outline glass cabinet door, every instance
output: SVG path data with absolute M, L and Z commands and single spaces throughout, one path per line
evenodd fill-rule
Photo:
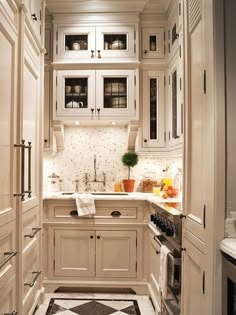
M 142 29 L 142 57 L 143 59 L 164 58 L 164 28 L 153 28 L 145 27 L 143 28 Z
M 97 70 L 96 73 L 96 108 L 100 110 L 100 115 L 105 116 L 109 116 L 113 117 L 120 116 L 135 116 L 135 77 L 135 70 Z
M 96 43 L 97 57 L 100 58 L 124 58 L 124 57 L 128 58 L 135 57 L 135 43 L 134 36 L 135 30 L 133 26 L 121 27 L 123 26 L 117 26 L 115 27 L 96 27 Z
M 143 72 L 143 126 L 143 142 L 142 146 L 148 148 L 163 147 L 164 145 L 164 109 L 164 73 L 161 71 L 147 71 L 149 70 Z
M 57 103 L 57 108 L 56 117 L 65 117 L 88 116 L 94 113 L 95 107 L 95 70 L 74 70 L 70 71 L 58 71 L 57 76 L 57 95 L 56 99 Z
M 95 27 L 58 27 L 56 34 L 56 44 L 55 51 L 54 55 L 55 59 L 75 59 L 78 63 L 79 59 L 93 58 L 95 55 Z

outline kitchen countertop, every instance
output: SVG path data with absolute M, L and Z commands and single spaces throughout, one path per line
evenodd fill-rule
M 112 201 L 110 200 L 132 201 L 146 201 L 160 205 L 164 207 L 169 206 L 167 207 L 171 208 L 171 204 L 176 204 L 174 208 L 181 206 L 181 204 L 182 196 L 180 195 L 176 198 L 170 198 L 164 199 L 160 196 L 155 196 L 151 193 L 133 192 L 132 193 L 122 194 L 117 193 L 115 194 L 110 193 L 103 195 L 94 195 L 94 200 L 107 200 Z M 74 196 L 71 194 L 64 194 L 63 196 L 62 192 L 45 192 L 43 196 L 44 201 L 45 200 L 74 200 Z
M 235 259 L 236 259 L 236 239 L 234 238 L 227 238 L 223 240 L 222 240 L 220 244 L 220 250 L 222 250 L 222 251 Z

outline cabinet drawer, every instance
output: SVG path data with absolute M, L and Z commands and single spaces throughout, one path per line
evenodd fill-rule
M 27 248 L 27 247 L 31 246 L 36 237 L 37 239 L 41 229 L 40 225 L 39 227 L 38 212 L 38 207 L 34 207 L 34 208 L 28 211 L 23 214 L 23 252 L 25 252 Z
M 14 257 L 16 253 L 15 248 L 15 221 L 13 221 L 9 223 L 0 228 L 0 266 L 1 264 L 0 273 L 0 279 L 1 283 L 6 283 L 8 279 L 12 277 L 15 272 L 15 257 Z
M 13 311 L 16 310 L 16 291 L 15 293 L 16 283 L 15 276 L 13 276 L 4 286 L 0 287 L 0 314 L 12 314 Z
M 131 219 L 133 220 L 137 218 L 137 208 L 135 207 L 96 207 L 96 213 L 93 215 L 86 217 L 81 217 L 81 218 L 77 216 L 77 211 L 75 206 L 60 206 L 58 205 L 53 207 L 53 211 L 49 214 L 50 219 L 54 220 L 63 219 L 73 220 L 84 219 L 88 220 L 89 219 L 109 219 L 118 220 L 127 219 Z
M 23 258 L 23 281 L 24 291 L 23 295 L 24 297 L 24 301 L 31 295 L 33 291 L 37 290 L 39 287 L 39 279 L 41 272 L 39 269 L 39 243 L 35 238 L 32 248 L 31 248 L 24 253 Z

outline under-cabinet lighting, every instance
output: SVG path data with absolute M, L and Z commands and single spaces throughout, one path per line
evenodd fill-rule
M 76 125 L 80 125 L 80 122 L 79 121 L 75 121 L 74 124 Z

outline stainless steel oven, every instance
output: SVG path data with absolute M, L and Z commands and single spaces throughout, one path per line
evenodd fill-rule
M 223 308 L 223 315 L 236 315 L 236 259 L 233 258 L 224 253 L 223 254 L 223 266 L 222 280 Z
M 182 213 L 178 210 L 174 208 L 159 204 L 157 205 L 153 203 L 152 206 L 155 210 L 155 213 L 151 215 L 150 219 L 160 233 L 160 235 L 154 236 L 154 240 L 159 243 L 160 246 L 163 245 L 167 246 L 170 251 L 167 257 L 167 271 L 168 269 L 167 280 L 168 294 L 166 298 L 161 297 L 161 315 L 180 315 L 181 297 L 181 245 L 182 235 L 181 236 L 182 229 Z

